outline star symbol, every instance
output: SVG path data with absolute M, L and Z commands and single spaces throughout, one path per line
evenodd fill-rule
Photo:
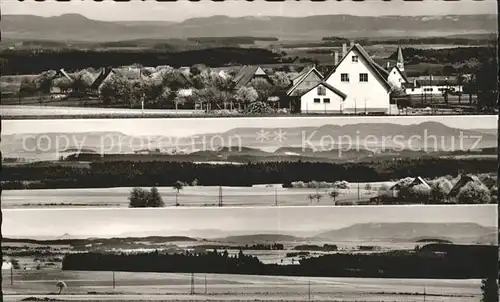
M 273 138 L 277 141 L 281 143 L 282 142 L 287 139 L 286 137 L 287 133 L 283 131 L 280 128 L 279 130 L 274 132 L 275 138 Z
M 269 140 L 269 132 L 268 132 L 263 129 L 260 130 L 260 131 L 255 134 L 257 134 L 257 138 L 256 139 L 261 142 L 264 142 L 265 140 Z

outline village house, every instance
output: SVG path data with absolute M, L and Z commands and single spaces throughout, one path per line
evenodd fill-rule
M 318 87 L 323 80 L 323 75 L 317 70 L 315 66 L 310 67 L 306 67 L 297 75 L 291 79 L 291 86 L 286 93 L 289 99 L 290 103 L 298 103 L 300 106 L 294 106 L 299 108 L 301 112 L 306 112 L 318 110 L 322 111 L 326 108 L 315 108 L 315 106 L 307 106 L 310 104 L 314 104 L 314 100 L 311 101 L 310 98 L 314 96 L 313 88 Z M 320 89 L 326 89 L 324 84 Z
M 422 185 L 428 189 L 429 189 L 430 191 L 431 187 L 422 177 L 418 176 L 413 179 L 413 181 L 408 185 L 408 189 L 409 188 L 419 185 Z M 391 196 L 395 198 L 399 196 L 399 192 L 402 186 L 402 184 L 398 182 L 389 189 L 390 193 L 391 191 Z
M 337 52 L 334 53 L 334 68 L 324 79 L 313 69 L 301 74 L 293 81 L 293 85 L 287 94 L 291 97 L 299 97 L 301 111 L 308 113 L 344 113 L 348 114 L 371 113 L 385 114 L 397 110 L 396 105 L 391 105 L 391 94 L 397 87 L 389 83 L 389 78 L 396 83 L 404 83 L 396 77 L 390 77 L 390 73 L 374 61 L 359 44 L 352 42 L 349 50 L 346 43 L 342 45 L 342 55 L 340 60 Z M 403 73 L 399 76 L 404 78 Z M 395 67 L 401 69 L 400 65 Z
M 473 182 L 482 183 L 477 176 L 469 175 L 461 175 L 460 178 L 450 191 L 448 194 L 448 197 L 456 197 L 462 188 L 467 184 L 471 182 Z
M 336 63 L 334 68 L 326 78 L 325 82 L 336 88 L 347 96 L 343 102 L 341 112 L 346 113 L 390 113 L 392 108 L 390 102 L 390 93 L 394 90 L 387 80 L 389 75 L 387 71 L 373 60 L 363 48 L 362 46 L 356 43 L 351 43 L 350 49 L 346 51 L 346 44 L 343 45 L 343 55 L 341 61 Z

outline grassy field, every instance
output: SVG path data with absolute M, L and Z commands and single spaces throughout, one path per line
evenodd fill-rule
M 13 285 L 11 285 L 10 272 L 3 270 L 2 275 L 2 287 L 5 301 L 19 301 L 28 296 L 48 297 L 52 293 L 52 298 L 76 301 L 220 301 L 402 301 L 454 301 L 463 302 L 478 301 L 480 297 L 480 280 L 443 280 L 336 278 L 283 277 L 206 274 L 206 294 L 205 291 L 205 274 L 195 274 L 195 295 L 190 295 L 191 274 L 161 273 L 133 273 L 119 272 L 115 273 L 115 288 L 113 288 L 113 272 L 87 272 L 52 270 L 30 271 L 13 271 Z M 58 291 L 55 284 L 62 279 L 67 285 L 61 296 L 53 295 Z
M 63 207 L 68 206 L 79 207 L 128 207 L 128 197 L 132 188 L 121 187 L 119 188 L 65 189 L 24 190 L 7 190 L 2 192 L 2 209 L 37 207 Z M 262 187 L 222 187 L 222 198 L 224 206 L 271 206 L 277 203 L 281 206 L 334 205 L 334 200 L 327 194 L 333 189 L 283 188 Z M 196 187 L 185 187 L 177 197 L 180 204 L 187 207 L 198 206 L 217 206 L 219 198 L 219 187 L 213 186 L 200 186 Z M 358 185 L 350 182 L 350 188 L 338 190 L 340 194 L 336 199 L 337 201 L 355 204 L 358 200 Z M 382 182 L 370 183 L 371 189 L 367 191 L 365 183 L 359 183 L 359 199 L 365 201 L 377 195 L 377 191 L 383 183 Z M 166 205 L 171 206 L 175 205 L 176 191 L 169 187 L 158 187 L 159 191 Z M 311 201 L 308 196 L 317 193 L 322 196 L 319 202 L 315 199 Z

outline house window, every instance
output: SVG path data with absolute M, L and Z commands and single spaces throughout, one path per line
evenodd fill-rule
M 366 73 L 360 73 L 359 76 L 359 81 L 362 82 L 368 82 L 368 74 Z
M 352 58 L 352 62 L 357 63 L 359 59 L 358 56 L 354 56 L 353 54 Z
M 314 98 L 314 103 L 320 103 L 320 98 Z
M 317 94 L 321 96 L 327 95 L 326 94 L 326 88 L 322 86 L 319 86 L 317 89 Z
M 325 103 L 330 103 L 330 98 L 324 98 L 323 101 Z
M 342 73 L 341 76 L 341 82 L 349 82 L 349 74 L 345 73 Z

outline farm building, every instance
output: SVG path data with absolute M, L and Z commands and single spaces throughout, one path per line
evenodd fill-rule
M 259 66 L 243 66 L 233 80 L 234 85 L 234 89 L 238 89 L 242 87 L 247 86 L 252 80 L 257 79 L 262 79 L 266 80 L 269 84 L 273 84 L 272 81 L 266 72 Z
M 418 185 L 422 185 L 424 186 L 428 189 L 429 189 L 430 191 L 431 187 L 422 177 L 418 176 L 419 177 L 415 177 L 412 182 L 407 186 L 410 188 Z M 399 191 L 401 189 L 402 185 L 400 182 L 398 182 L 389 189 L 393 197 L 398 197 Z
M 453 187 L 448 194 L 449 197 L 456 197 L 458 194 L 461 188 L 463 187 L 470 182 L 477 182 L 481 183 L 481 182 L 477 176 L 465 175 L 461 175 L 460 179 L 458 181 Z
M 452 93 L 463 93 L 463 86 L 460 82 L 459 78 L 455 76 L 436 76 L 430 75 L 428 76 L 423 76 L 414 78 L 410 78 L 405 90 L 406 94 L 414 96 L 422 96 L 443 95 L 446 90 Z
M 342 113 L 390 113 L 391 109 L 397 110 L 391 106 L 390 99 L 390 94 L 393 89 L 388 81 L 389 73 L 384 68 L 377 64 L 359 44 L 351 43 L 350 49 L 346 50 L 345 43 L 343 47 L 343 55 L 341 60 L 325 78 L 325 82 L 343 93 L 346 97 L 342 104 Z
M 63 69 L 59 69 L 56 73 L 52 78 L 53 85 L 51 86 L 50 91 L 53 94 L 67 93 L 71 92 L 71 84 L 73 83 L 74 79 Z

